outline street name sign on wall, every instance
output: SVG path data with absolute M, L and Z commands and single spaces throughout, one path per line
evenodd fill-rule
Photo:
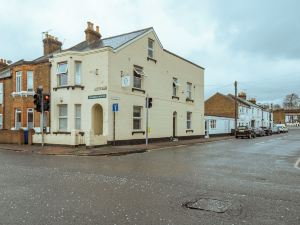
M 92 95 L 88 96 L 88 99 L 94 99 L 105 98 L 108 96 L 105 94 L 102 94 L 98 95 Z

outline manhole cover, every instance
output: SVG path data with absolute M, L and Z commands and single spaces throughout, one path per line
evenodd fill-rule
M 218 213 L 223 213 L 227 211 L 231 206 L 233 204 L 229 201 L 225 200 L 211 199 L 207 198 L 203 198 L 198 200 L 197 201 L 185 203 L 184 206 L 191 209 L 200 210 L 210 211 Z

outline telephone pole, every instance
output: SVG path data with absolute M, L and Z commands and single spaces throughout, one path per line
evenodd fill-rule
M 238 109 L 237 100 L 237 81 L 234 82 L 235 92 L 235 135 L 236 137 L 237 123 L 237 118 L 238 114 L 237 116 Z

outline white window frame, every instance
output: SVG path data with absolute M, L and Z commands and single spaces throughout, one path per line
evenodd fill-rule
M 34 90 L 34 78 L 33 80 L 34 76 L 33 71 L 28 71 L 26 72 L 27 78 L 27 92 L 33 92 Z M 31 89 L 29 89 L 30 83 L 29 76 L 30 78 L 29 74 L 30 76 L 31 74 Z
M 186 85 L 186 95 L 187 99 L 190 99 L 191 101 L 192 97 L 192 83 L 191 82 L 187 82 Z
M 16 92 L 18 93 L 22 91 L 22 71 L 17 71 L 16 74 Z
M 57 85 L 58 87 L 67 86 L 68 84 L 68 63 L 66 62 L 61 62 L 57 64 Z M 60 66 L 62 65 L 66 65 L 65 70 L 60 70 Z M 62 83 L 62 78 L 66 79 L 66 83 Z
M 15 129 L 20 129 L 22 127 L 22 113 L 21 109 L 17 109 L 19 108 L 15 109 Z M 17 119 L 18 118 L 17 114 L 20 114 L 21 115 L 20 117 L 20 121 L 19 124 L 20 122 L 20 127 L 17 127 L 17 122 L 18 124 Z
M 2 83 L 0 83 L 0 104 L 3 104 L 4 102 L 4 84 Z
M 75 104 L 75 111 L 74 109 L 75 113 L 75 129 L 77 130 L 81 130 L 81 124 L 82 126 L 81 121 L 81 113 L 82 115 L 81 110 L 82 109 L 81 104 Z M 79 107 L 80 111 L 80 113 L 78 116 L 77 111 Z M 77 126 L 77 122 L 79 119 L 79 127 Z
M 75 85 L 81 85 L 82 83 L 82 62 L 80 61 L 75 61 L 75 67 L 74 65 L 75 69 Z M 77 67 L 79 64 L 79 70 L 78 72 Z
M 133 87 L 138 89 L 142 89 L 143 83 L 143 79 L 141 78 L 145 77 L 145 75 L 143 71 L 143 68 L 138 66 L 134 66 L 133 71 Z M 138 82 L 140 85 L 137 86 L 135 82 L 135 81 L 139 81 Z
M 34 127 L 34 109 L 32 108 L 28 108 L 27 111 L 27 127 L 29 130 L 29 116 L 28 116 L 30 111 L 31 113 L 32 111 L 32 120 L 33 118 L 32 125 L 32 130 Z
M 141 106 L 133 106 L 133 130 L 142 130 L 142 119 L 143 107 Z M 135 109 L 135 108 L 138 108 L 140 111 L 140 115 L 141 116 L 137 117 L 134 115 Z M 135 128 L 134 125 L 136 123 L 134 123 L 137 119 L 139 122 L 139 128 Z
M 155 41 L 153 39 L 149 38 L 148 39 L 148 57 L 152 59 L 154 59 L 154 47 Z M 150 46 L 150 43 L 152 43 L 152 46 Z
M 0 114 L 0 129 L 3 129 L 3 114 Z
M 68 105 L 66 104 L 59 104 L 58 107 L 58 127 L 59 131 L 67 131 L 68 129 Z M 62 115 L 60 114 L 61 110 L 60 112 L 61 107 L 66 107 L 66 115 Z M 66 120 L 66 126 L 65 128 L 61 128 L 61 120 Z
M 192 112 L 190 112 L 188 111 L 186 115 L 187 115 L 186 120 L 186 129 L 188 130 L 192 129 Z
M 172 91 L 172 95 L 175 97 L 179 96 L 178 95 L 179 86 L 180 86 L 178 82 L 178 78 L 173 77 Z

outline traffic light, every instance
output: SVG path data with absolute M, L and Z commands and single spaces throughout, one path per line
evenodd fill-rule
M 152 98 L 150 97 L 146 97 L 146 108 L 152 108 Z
M 44 93 L 43 98 L 44 111 L 50 111 L 50 94 L 45 94 Z
M 36 94 L 34 96 L 34 101 L 35 109 L 37 112 L 41 112 L 42 110 L 41 108 L 42 94 L 43 89 L 39 88 L 37 88 Z

